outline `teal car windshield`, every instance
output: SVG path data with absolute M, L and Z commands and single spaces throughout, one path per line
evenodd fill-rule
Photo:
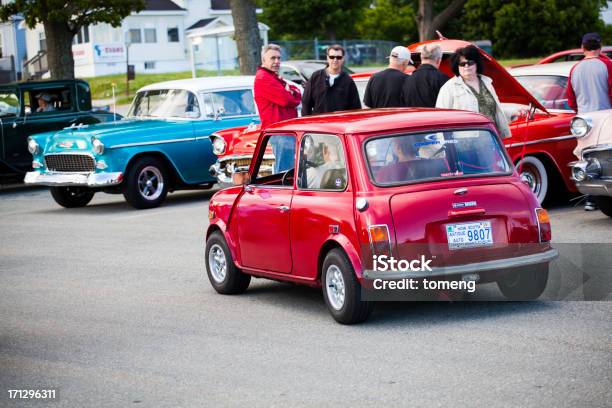
M 139 92 L 136 96 L 128 115 L 129 117 L 164 118 L 196 118 L 200 116 L 200 110 L 196 96 L 191 92 L 179 89 L 167 89 L 165 90 L 155 90 Z

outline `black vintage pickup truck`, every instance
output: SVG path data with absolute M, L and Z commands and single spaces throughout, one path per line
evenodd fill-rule
M 25 82 L 0 86 L 0 183 L 5 179 L 23 178 L 23 174 L 31 168 L 32 157 L 27 148 L 27 140 L 28 136 L 46 131 L 59 130 L 72 125 L 85 124 L 92 124 L 117 120 L 121 118 L 109 112 L 92 110 L 90 85 L 84 80 L 62 80 L 53 81 Z

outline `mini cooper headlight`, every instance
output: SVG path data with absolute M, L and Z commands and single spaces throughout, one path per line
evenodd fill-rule
M 225 153 L 226 145 L 226 144 L 225 140 L 221 137 L 215 137 L 213 143 L 213 153 L 217 155 L 221 155 Z
M 578 138 L 584 137 L 592 128 L 592 120 L 588 117 L 583 117 L 577 116 L 572 119 L 571 124 L 571 130 L 572 134 Z
M 104 150 L 104 144 L 98 139 L 93 139 L 92 142 L 93 149 L 95 153 L 99 155 L 103 154 Z
M 28 138 L 28 151 L 33 155 L 38 154 L 40 150 L 40 146 L 38 144 L 34 139 L 30 138 Z

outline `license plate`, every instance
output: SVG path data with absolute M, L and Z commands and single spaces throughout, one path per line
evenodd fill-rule
M 482 221 L 480 222 L 476 222 L 456 224 L 446 224 L 446 230 L 449 249 L 456 249 L 489 246 L 493 245 L 492 230 L 490 221 Z

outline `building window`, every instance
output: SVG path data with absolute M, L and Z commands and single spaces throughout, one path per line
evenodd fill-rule
M 155 62 L 153 61 L 146 61 L 145 60 L 144 65 L 145 70 L 150 70 L 155 69 Z
M 167 33 L 168 42 L 179 42 L 178 26 L 173 28 L 168 28 Z
M 80 29 L 76 35 L 73 40 L 73 44 L 76 44 L 89 43 L 89 26 L 85 26 Z
M 38 34 L 39 40 L 39 47 L 40 51 L 46 52 L 47 48 L 45 35 L 44 32 L 39 32 L 39 36 Z
M 141 32 L 141 30 L 139 29 L 130 29 L 129 31 L 129 35 L 130 41 L 132 44 L 137 43 L 142 43 Z
M 144 31 L 144 35 L 145 43 L 156 43 L 156 29 L 154 28 L 145 28 Z

